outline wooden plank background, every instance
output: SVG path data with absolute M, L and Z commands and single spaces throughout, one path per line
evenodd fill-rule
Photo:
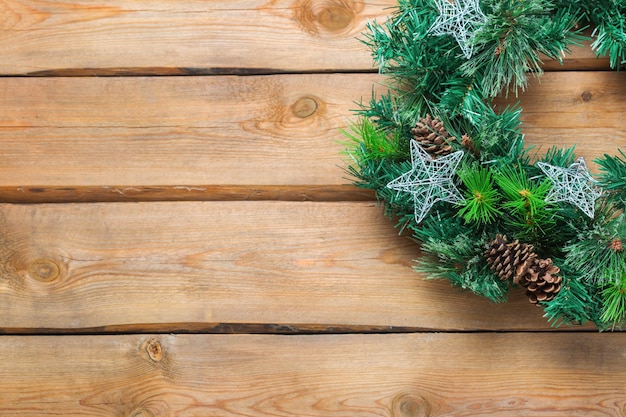
M 295 336 L 242 335 L 153 335 L 20 337 L 10 336 L 0 346 L 0 355 L 11 363 L 0 381 L 0 406 L 7 415 L 33 416 L 52 415 L 51 408 L 59 415 L 115 416 L 326 416 L 392 416 L 405 417 L 443 415 L 466 416 L 488 415 L 561 416 L 599 416 L 622 415 L 626 398 L 621 383 L 626 377 L 625 368 L 612 366 L 626 359 L 619 335 L 582 334 L 573 338 L 567 333 L 527 334 L 521 348 L 519 335 L 510 333 L 464 334 L 416 334 Z M 23 357 L 37 358 L 26 362 Z
M 427 281 L 410 269 L 419 251 L 383 217 L 372 194 L 349 185 L 339 130 L 347 126 L 357 102 L 385 89 L 383 77 L 375 73 L 368 50 L 357 39 L 367 20 L 384 20 L 395 1 L 307 0 L 136 0 L 5 0 L 0 2 L 0 356 L 0 415 L 175 416 L 189 415 L 252 416 L 626 416 L 626 339 L 622 333 L 596 334 L 592 326 L 553 329 L 520 292 L 512 292 L 509 303 L 498 305 L 462 292 L 441 281 Z M 607 60 L 594 58 L 587 48 L 575 48 L 563 67 L 546 61 L 547 73 L 520 97 L 527 140 L 537 146 L 574 145 L 587 158 L 614 152 L 626 142 L 626 74 L 607 71 Z

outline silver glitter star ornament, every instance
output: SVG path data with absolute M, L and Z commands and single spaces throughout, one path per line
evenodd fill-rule
M 417 142 L 411 141 L 410 145 L 412 169 L 387 184 L 387 188 L 412 194 L 415 205 L 415 218 L 417 223 L 421 222 L 435 203 L 441 201 L 452 203 L 459 203 L 465 201 L 455 185 L 453 178 L 457 167 L 463 156 L 463 151 L 458 151 L 434 160 Z
M 466 58 L 470 59 L 473 53 L 473 46 L 472 41 L 477 30 L 487 19 L 479 5 L 479 0 L 434 0 L 440 14 L 435 21 L 429 30 L 430 33 L 437 36 L 441 35 L 450 34 L 455 38 Z
M 555 202 L 566 201 L 576 206 L 588 216 L 593 219 L 595 212 L 595 202 L 602 194 L 600 190 L 597 186 L 597 182 L 591 175 L 583 158 L 579 158 L 567 168 L 552 165 L 542 162 L 536 163 L 539 167 L 547 176 L 553 185 L 551 190 L 546 197 L 546 201 Z

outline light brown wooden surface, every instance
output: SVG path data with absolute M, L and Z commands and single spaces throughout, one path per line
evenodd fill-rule
M 47 74 L 51 72 L 87 75 L 99 74 L 154 73 L 195 74 L 202 73 L 360 70 L 373 68 L 370 56 L 357 39 L 367 20 L 384 19 L 387 13 L 385 9 L 395 3 L 389 0 L 368 1 L 342 0 L 178 0 L 174 2 L 163 0 L 77 0 L 64 2 L 40 0 L 3 0 L 0 4 L 3 49 L 0 47 L 0 74 Z
M 316 329 L 325 325 L 338 328 L 374 329 L 386 326 L 404 328 L 440 330 L 550 330 L 539 308 L 531 305 L 521 292 L 514 292 L 509 303 L 499 305 L 454 289 L 445 281 L 427 281 L 410 270 L 420 253 L 412 242 L 400 236 L 373 202 L 307 203 L 269 202 L 216 202 L 43 205 L 0 205 L 0 237 L 5 244 L 0 250 L 0 270 L 4 278 L 0 283 L 0 316 L 6 332 L 94 331 L 141 331 L 143 325 L 164 332 L 187 326 L 194 329 L 208 329 L 217 324 L 269 324 Z
M 378 416 L 408 417 L 425 416 L 534 416 L 538 417 L 583 416 L 624 416 L 626 370 L 620 365 L 626 358 L 623 346 L 626 340 L 625 334 L 489 334 L 331 335 L 317 336 L 183 335 L 158 335 L 34 337 L 6 337 L 0 339 L 0 405 L 4 415 L 34 416 L 47 415 L 53 405 L 56 415 L 112 416 Z
M 0 101 L 0 141 L 3 145 L 3 160 L 0 166 L 0 187 L 40 186 L 109 186 L 128 187 L 139 186 L 288 185 L 339 186 L 349 183 L 344 172 L 346 157 L 341 155 L 346 139 L 340 134 L 361 96 L 371 97 L 372 85 L 382 78 L 369 75 L 326 75 L 315 74 L 245 77 L 224 76 L 210 77 L 48 78 L 0 78 L 0 88 L 6 92 Z
M 459 290 L 442 281 L 427 281 L 410 269 L 419 251 L 386 220 L 372 193 L 349 185 L 339 130 L 347 126 L 357 102 L 385 89 L 366 48 L 358 40 L 368 19 L 385 20 L 396 0 L 0 0 L 0 416 L 335 416 L 340 417 L 495 416 L 626 416 L 625 342 L 623 334 L 595 334 L 593 326 L 553 329 L 521 292 L 512 292 L 509 303 L 497 305 Z M 626 74 L 607 71 L 606 59 L 597 59 L 586 46 L 565 57 L 565 66 L 545 61 L 546 74 L 521 97 L 526 138 L 542 150 L 551 145 L 574 145 L 588 159 L 625 147 Z
M 382 22 L 397 4 L 395 0 L 210 0 L 178 0 L 174 3 L 166 0 L 75 0 L 63 2 L 51 0 L 3 0 L 0 4 L 1 23 L 0 74 L 7 75 L 25 74 L 38 75 L 93 75 L 162 74 L 187 75 L 233 73 L 259 73 L 329 71 L 371 71 L 375 67 L 368 51 L 360 42 L 367 21 L 377 20 Z M 606 60 L 598 61 L 588 48 L 573 47 L 574 56 L 565 56 L 566 63 L 578 69 L 588 69 L 606 65 Z M 558 64 L 546 62 L 547 69 L 559 69 Z

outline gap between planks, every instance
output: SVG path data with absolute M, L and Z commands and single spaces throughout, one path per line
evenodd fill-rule
M 310 201 L 325 202 L 348 201 L 376 201 L 374 191 L 360 188 L 350 185 L 252 185 L 248 186 L 242 185 L 168 185 L 166 186 L 22 186 L 17 187 L 5 186 L 0 186 L 0 203 L 32 204 L 51 203 L 127 202 L 188 201 L 265 201 L 269 200 L 280 201 Z
M 569 333 L 598 333 L 597 329 L 589 325 L 574 327 L 564 327 L 560 329 L 550 328 L 530 330 L 524 329 L 491 330 L 479 329 L 473 330 L 417 327 L 328 324 L 293 324 L 283 323 L 279 324 L 269 323 L 220 323 L 216 324 L 200 323 L 168 323 L 164 324 L 135 324 L 76 329 L 64 328 L 0 328 L 0 336 L 91 336 L 159 334 L 230 335 L 272 335 L 295 336 L 318 335 L 374 335 L 397 334 L 427 334 L 432 333 L 441 334 L 520 333 L 537 334 L 558 331 L 565 331 Z

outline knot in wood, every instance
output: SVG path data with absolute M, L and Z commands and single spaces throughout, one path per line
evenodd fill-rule
M 146 349 L 149 356 L 153 361 L 158 362 L 162 360 L 163 358 L 163 354 L 161 345 L 159 341 L 155 339 L 151 339 L 148 343 Z
M 43 282 L 48 282 L 52 281 L 58 277 L 60 273 L 60 269 L 58 265 L 53 261 L 48 259 L 40 259 L 35 261 L 28 266 L 28 273 L 30 277 L 36 280 Z
M 322 9 L 317 16 L 317 18 L 321 26 L 330 31 L 339 31 L 349 26 L 353 19 L 353 15 L 350 10 L 338 4 L 339 7 L 333 6 Z
M 129 417 L 155 417 L 155 414 L 151 411 L 147 409 L 143 408 L 139 408 L 137 409 L 132 411 Z
M 590 91 L 585 91 L 581 94 L 581 98 L 583 102 L 588 102 L 592 99 L 593 95 Z
M 431 415 L 431 406 L 427 400 L 420 396 L 409 394 L 400 394 L 393 399 L 391 413 L 392 417 L 427 417 Z
M 299 118 L 306 118 L 312 116 L 316 112 L 318 108 L 318 104 L 316 100 L 310 97 L 302 97 L 295 102 L 292 106 L 292 111 L 295 116 Z
M 334 34 L 343 32 L 354 25 L 356 19 L 356 15 L 362 10 L 364 6 L 362 2 L 358 2 L 346 0 L 298 0 L 294 6 L 294 18 L 307 32 L 317 35 L 321 32 L 331 33 Z

